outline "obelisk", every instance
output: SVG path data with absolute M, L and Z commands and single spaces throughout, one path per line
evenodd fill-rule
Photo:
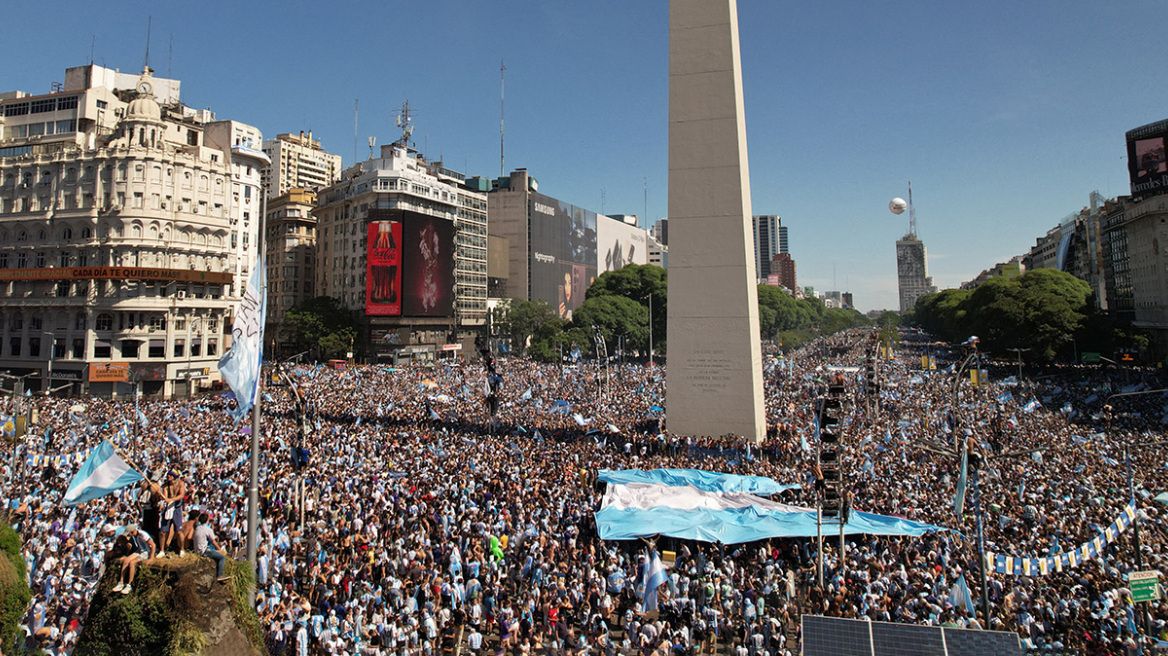
M 667 428 L 676 435 L 715 436 L 732 433 L 759 441 L 766 436 L 751 208 L 736 0 L 670 0 L 669 81 L 669 183 L 668 214 L 670 231 L 668 285 Z

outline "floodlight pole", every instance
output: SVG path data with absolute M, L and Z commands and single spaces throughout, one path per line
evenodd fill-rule
M 819 588 L 822 590 L 824 585 L 824 566 L 823 547 L 822 524 L 822 508 L 821 504 L 817 508 L 817 571 Z

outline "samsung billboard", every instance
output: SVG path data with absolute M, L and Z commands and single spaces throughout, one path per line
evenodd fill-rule
M 532 193 L 529 200 L 530 234 L 530 298 L 547 300 L 562 318 L 570 319 L 573 311 L 583 303 L 586 290 L 597 276 L 597 214 L 537 193 Z
M 366 314 L 371 316 L 454 317 L 454 230 L 452 221 L 406 210 L 378 209 L 369 211 L 367 253 Z
M 1128 131 L 1126 135 L 1127 143 L 1129 171 L 1132 196 L 1139 197 L 1155 195 L 1168 192 L 1168 158 L 1166 154 L 1165 144 L 1168 137 L 1168 120 L 1163 120 Z

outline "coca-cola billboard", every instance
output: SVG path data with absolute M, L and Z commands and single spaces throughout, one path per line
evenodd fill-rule
M 368 224 L 368 239 L 366 297 L 366 314 L 373 316 L 400 316 L 402 308 L 401 295 L 402 271 L 401 263 L 402 225 L 399 221 L 376 221 Z

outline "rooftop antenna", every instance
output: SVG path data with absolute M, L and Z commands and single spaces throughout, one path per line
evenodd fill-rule
M 648 215 L 647 210 L 647 176 L 643 176 L 644 197 L 643 202 L 643 214 L 646 227 L 651 225 Z
M 150 39 L 152 16 L 148 16 L 148 26 L 146 43 L 145 54 L 144 71 L 149 71 L 149 59 Z
M 358 119 L 359 99 L 355 99 L 354 112 L 354 164 L 358 163 Z
M 500 93 L 501 105 L 500 134 L 500 177 L 503 177 L 505 173 L 504 156 L 504 137 L 505 133 L 504 129 L 505 109 L 505 67 L 504 60 L 501 59 L 500 73 L 501 75 L 501 95 Z
M 909 218 L 909 235 L 916 239 L 917 231 L 917 224 L 914 205 L 913 207 L 911 181 L 908 182 L 908 196 Z
M 373 136 L 368 137 L 369 153 L 369 159 L 372 160 L 374 155 L 374 150 L 376 139 L 377 138 Z
M 95 33 L 92 37 L 91 42 L 90 65 L 93 65 L 94 61 L 94 55 L 96 36 Z
M 409 107 L 408 99 L 403 102 L 402 109 L 394 111 L 396 126 L 402 130 L 402 137 L 397 143 L 408 149 L 410 138 L 414 130 L 412 123 L 412 118 L 415 114 Z
M 171 33 L 169 38 L 168 51 L 168 60 L 167 77 L 170 78 L 172 69 L 173 49 L 173 33 Z
M 605 213 L 606 190 L 603 187 L 601 190 L 601 210 L 600 214 L 604 215 Z

